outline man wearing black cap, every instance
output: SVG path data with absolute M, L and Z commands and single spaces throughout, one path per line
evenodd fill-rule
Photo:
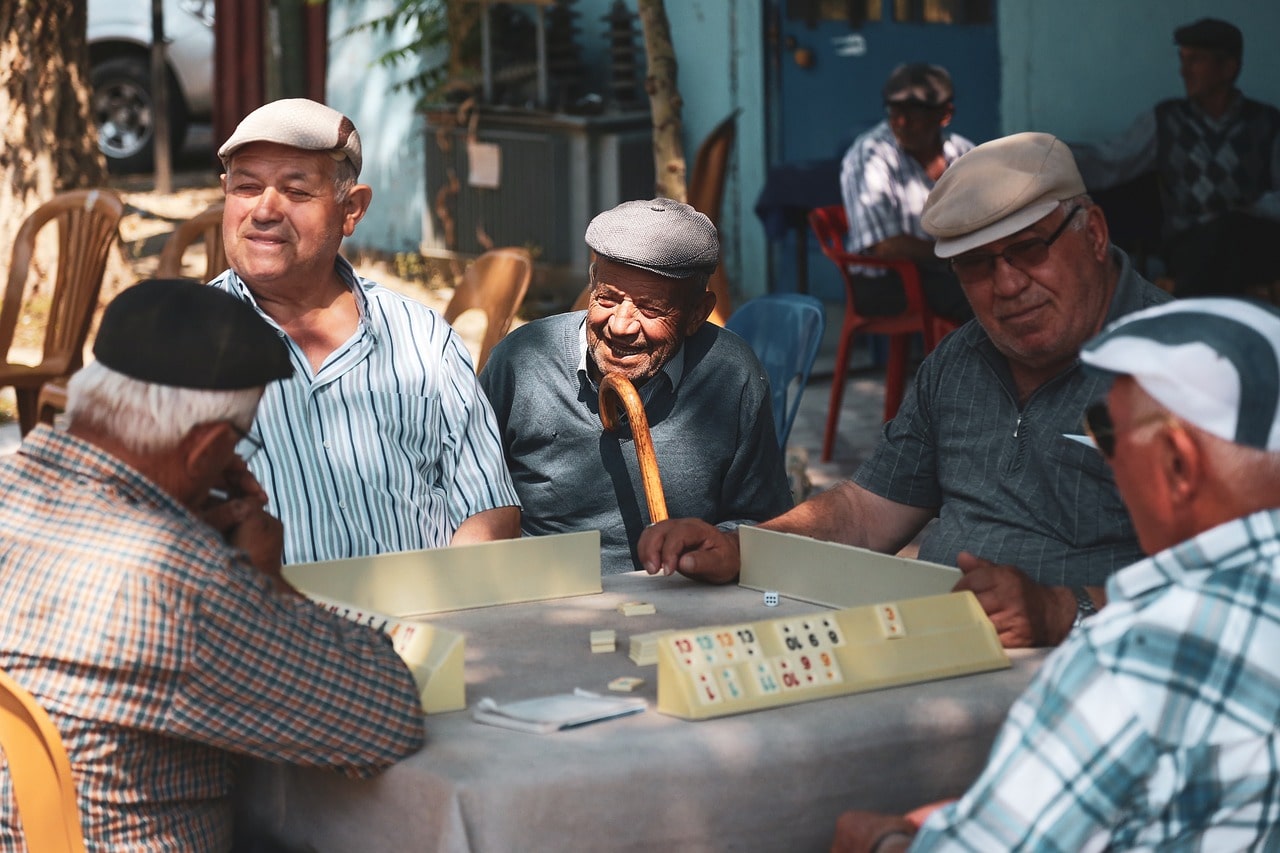
M 604 374 L 619 373 L 636 385 L 645 408 L 669 510 L 730 529 L 743 520 L 760 521 L 790 507 L 791 501 L 781 452 L 774 431 L 767 377 L 748 344 L 706 321 L 716 301 L 706 284 L 719 259 L 718 236 L 709 219 L 688 205 L 666 199 L 626 202 L 593 218 L 584 236 L 593 253 L 589 309 L 535 321 L 511 333 L 495 348 L 479 379 L 495 409 L 508 465 L 521 498 L 523 532 L 534 535 L 593 529 L 601 530 L 603 572 L 614 573 L 639 569 L 634 546 L 648 519 L 642 508 L 644 489 L 629 434 L 602 431 L 598 405 L 598 386 Z
M 952 320 L 965 321 L 973 315 L 956 279 L 933 252 L 933 240 L 921 226 L 921 216 L 927 196 L 940 175 L 954 160 L 973 147 L 973 142 L 947 129 L 954 115 L 953 88 L 949 72 L 937 65 L 917 63 L 901 65 L 893 71 L 883 90 L 887 118 L 855 139 L 841 163 L 841 190 L 849 226 L 846 244 L 850 252 L 882 257 L 911 259 L 919 267 L 925 298 L 934 311 Z M 892 271 L 867 269 L 854 280 L 857 311 L 865 315 L 891 315 L 905 310 L 907 300 L 900 286 L 885 287 L 885 277 L 897 278 Z
M 1124 135 L 1101 145 L 1072 145 L 1087 186 L 1094 191 L 1120 184 L 1153 170 L 1158 172 L 1164 219 L 1164 257 L 1176 296 L 1242 293 L 1280 278 L 1280 256 L 1273 250 L 1280 238 L 1280 109 L 1244 97 L 1235 86 L 1241 67 L 1243 40 L 1240 30 L 1226 21 L 1206 18 L 1176 29 L 1174 36 L 1187 97 L 1161 102 L 1151 111 L 1142 114 Z
M 511 537 L 519 534 L 519 506 L 498 445 L 491 412 L 462 341 L 436 312 L 358 275 L 339 252 L 342 240 L 353 233 L 372 200 L 372 188 L 358 182 L 362 160 L 360 135 L 349 118 L 323 104 L 297 97 L 268 103 L 248 115 L 218 151 L 226 170 L 223 233 L 230 270 L 210 283 L 250 303 L 281 335 L 289 349 L 296 375 L 268 389 L 254 436 L 262 447 L 248 461 L 285 525 L 285 563 L 329 560 Z
M 0 657 L 0 667 L 33 695 L 54 721 L 74 770 L 83 833 L 90 849 L 228 850 L 232 835 L 231 787 L 236 755 L 370 775 L 422 746 L 422 711 L 412 677 L 383 634 L 326 612 L 295 593 L 280 576 L 281 526 L 265 509 L 265 495 L 235 451 L 250 430 L 264 388 L 293 374 L 284 344 L 250 307 L 217 290 L 186 281 L 149 281 L 124 291 L 106 308 L 94 347 L 95 359 L 69 380 L 66 431 L 37 426 L 15 454 L 0 460 Z M 13 802 L 0 802 L 0 843 L 21 836 Z
M 917 832 L 916 820 L 864 812 L 846 813 L 838 823 L 833 851 L 1022 850 L 1272 850 L 1280 839 L 1276 721 L 1280 714 L 1280 470 L 1280 313 L 1269 306 L 1229 299 L 1189 299 L 1131 314 L 1085 345 L 1081 359 L 1111 390 L 1089 408 L 1088 423 L 1100 454 L 1109 461 L 1148 558 L 1123 569 L 1108 581 L 1109 605 L 1052 655 L 1011 710 L 983 773 L 962 798 L 930 815 Z

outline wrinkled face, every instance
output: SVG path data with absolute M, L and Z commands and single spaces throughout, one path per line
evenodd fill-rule
M 950 121 L 953 109 L 951 105 L 936 107 L 908 102 L 886 105 L 886 113 L 890 128 L 898 143 L 904 151 L 913 154 L 930 154 L 939 144 L 941 131 Z
M 998 257 L 988 276 L 961 283 L 976 316 L 997 349 L 1018 366 L 1037 371 L 1052 369 L 1075 359 L 1082 344 L 1101 328 L 1113 292 L 1106 279 L 1108 234 L 1100 209 L 1088 206 L 1074 216 L 1086 220 L 1083 231 L 1069 226 L 1050 245 L 1042 263 L 1018 266 Z M 959 258 L 999 253 L 1013 246 L 1012 255 L 1029 240 L 1047 240 L 1068 214 L 1060 208 L 1028 228 L 963 254 Z
M 679 349 L 685 337 L 696 331 L 709 313 L 708 293 L 691 294 L 695 284 L 686 279 L 673 279 L 600 257 L 592 265 L 592 291 L 586 322 L 588 361 L 600 375 L 618 371 L 636 385 L 655 375 Z
M 1193 99 L 1221 91 L 1229 90 L 1232 86 L 1239 66 L 1237 60 L 1209 49 L 1193 47 L 1179 47 L 1180 72 L 1188 97 Z
M 283 281 L 314 281 L 330 273 L 343 236 L 350 236 L 363 211 L 355 212 L 351 195 L 344 201 L 337 200 L 334 179 L 335 162 L 326 153 L 305 151 L 273 143 L 258 142 L 247 145 L 235 153 L 222 180 L 225 196 L 223 231 L 228 264 L 251 286 L 264 286 Z

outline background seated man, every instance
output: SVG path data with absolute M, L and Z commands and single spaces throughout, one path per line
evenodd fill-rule
M 1007 646 L 1054 645 L 1102 603 L 1105 578 L 1141 555 L 1132 527 L 1104 462 L 1078 439 L 1084 410 L 1103 385 L 1078 367 L 1078 348 L 1107 321 L 1171 298 L 1134 272 L 1126 256 L 1109 244 L 1106 218 L 1088 198 L 1068 148 L 1051 135 L 1026 132 L 976 146 L 943 174 L 930 196 L 923 219 L 941 257 L 949 257 L 978 319 L 949 335 L 923 363 L 899 414 L 887 426 L 872 456 L 853 477 L 761 526 L 895 554 L 924 529 L 919 558 L 958 567 L 965 573 L 956 588 L 973 590 Z M 690 520 L 677 519 L 646 529 L 638 548 L 647 572 L 680 572 L 719 583 L 735 579 L 739 567 L 738 538 Z
M 1280 240 L 1280 109 L 1244 97 L 1235 86 L 1241 67 L 1243 40 L 1240 30 L 1226 21 L 1206 18 L 1176 29 L 1174 36 L 1187 97 L 1164 101 L 1139 116 L 1124 135 L 1100 145 L 1073 145 L 1086 184 L 1092 189 L 1106 189 L 1155 169 L 1158 173 L 1164 219 L 1164 256 L 1177 296 L 1243 293 L 1253 286 L 1280 280 L 1280 257 L 1273 248 Z
M 934 241 L 920 223 L 927 195 L 946 168 L 974 145 L 967 139 L 946 129 L 954 114 L 952 80 L 943 67 L 915 62 L 895 68 L 882 90 L 887 118 L 856 138 L 841 163 L 841 191 L 849 224 L 847 247 L 850 252 L 892 258 L 908 258 L 917 264 L 926 301 L 935 312 L 955 321 L 966 321 L 973 313 L 953 272 L 934 253 Z M 867 269 L 855 280 L 856 306 L 865 315 L 889 315 L 904 312 L 907 303 L 901 286 L 889 284 L 897 279 L 893 271 Z
M 37 698 L 62 736 L 74 773 L 84 836 L 90 850 L 226 851 L 232 846 L 231 790 L 236 755 L 336 770 L 354 776 L 370 775 L 422 746 L 422 714 L 414 681 L 385 634 L 329 614 L 294 592 L 280 576 L 281 527 L 264 509 L 265 496 L 234 450 L 251 426 L 264 386 L 293 372 L 285 346 L 252 309 L 216 289 L 185 281 L 151 281 L 123 291 L 105 310 L 93 350 L 97 358 L 69 380 L 66 432 L 37 427 L 15 453 L 0 460 L 0 613 L 0 667 Z M 0 775 L 0 849 L 23 849 L 12 789 Z M 228 493 L 228 500 L 211 500 L 214 487 Z
M 523 507 L 523 532 L 532 536 L 588 529 L 600 529 L 604 573 L 638 570 L 634 546 L 648 520 L 636 455 L 628 432 L 603 432 L 598 409 L 598 384 L 605 373 L 620 373 L 636 385 L 645 406 L 669 510 L 729 529 L 741 522 L 764 520 L 792 506 L 783 458 L 774 430 L 767 376 L 748 344 L 705 320 L 716 302 L 706 283 L 718 261 L 719 245 L 714 225 L 691 206 L 667 199 L 627 202 L 592 219 L 584 239 L 593 252 L 589 309 L 532 322 L 512 332 L 494 349 L 480 380 L 495 410 L 506 459 Z
M 490 408 L 478 386 L 466 347 L 437 312 L 357 275 L 339 251 L 342 240 L 353 233 L 372 200 L 372 189 L 357 182 L 361 165 L 361 140 L 351 120 L 331 108 L 305 99 L 287 99 L 264 105 L 247 116 L 217 152 L 225 167 L 224 239 L 230 270 L 210 283 L 251 304 L 284 337 L 295 369 L 294 376 L 268 389 L 253 436 L 261 447 L 248 461 L 285 525 L 285 562 L 328 560 L 517 536 L 520 510 L 502 458 Z
M 1089 422 L 1100 450 L 1109 459 L 1145 550 L 1155 556 L 1120 571 L 1108 583 L 1109 605 L 1049 658 L 1011 711 L 984 772 L 963 798 L 930 816 L 911 845 L 912 850 L 1274 849 L 1278 840 L 1276 780 L 1280 775 L 1276 722 L 1280 717 L 1280 661 L 1274 639 L 1280 631 L 1280 422 L 1276 379 L 1280 374 L 1280 313 L 1261 305 L 1225 299 L 1186 300 L 1129 316 L 1084 347 L 1083 362 L 1117 378 L 1105 401 L 1090 408 Z M 900 818 L 855 811 L 841 817 L 833 850 L 887 852 L 906 848 L 915 829 Z

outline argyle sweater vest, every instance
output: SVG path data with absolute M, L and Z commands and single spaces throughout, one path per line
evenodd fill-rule
M 1280 131 L 1280 109 L 1242 97 L 1230 117 L 1219 127 L 1212 127 L 1187 99 L 1173 99 L 1158 104 L 1155 111 L 1157 128 L 1157 159 L 1167 235 L 1173 235 L 1192 226 L 1208 222 L 1229 211 L 1252 205 L 1271 185 L 1271 153 L 1275 138 Z

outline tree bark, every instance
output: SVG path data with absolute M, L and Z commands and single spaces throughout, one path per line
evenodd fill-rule
M 68 189 L 106 185 L 106 163 L 97 146 L 96 130 L 91 114 L 85 0 L 3 0 L 0 4 L 0 265 L 7 267 L 10 248 L 21 223 L 32 210 L 58 192 Z
M 677 64 L 663 0 L 638 0 L 638 11 L 644 32 L 647 60 L 647 72 L 645 87 L 650 99 L 654 139 L 656 195 L 685 202 L 687 193 L 686 166 L 681 139 L 683 102 L 677 86 Z

